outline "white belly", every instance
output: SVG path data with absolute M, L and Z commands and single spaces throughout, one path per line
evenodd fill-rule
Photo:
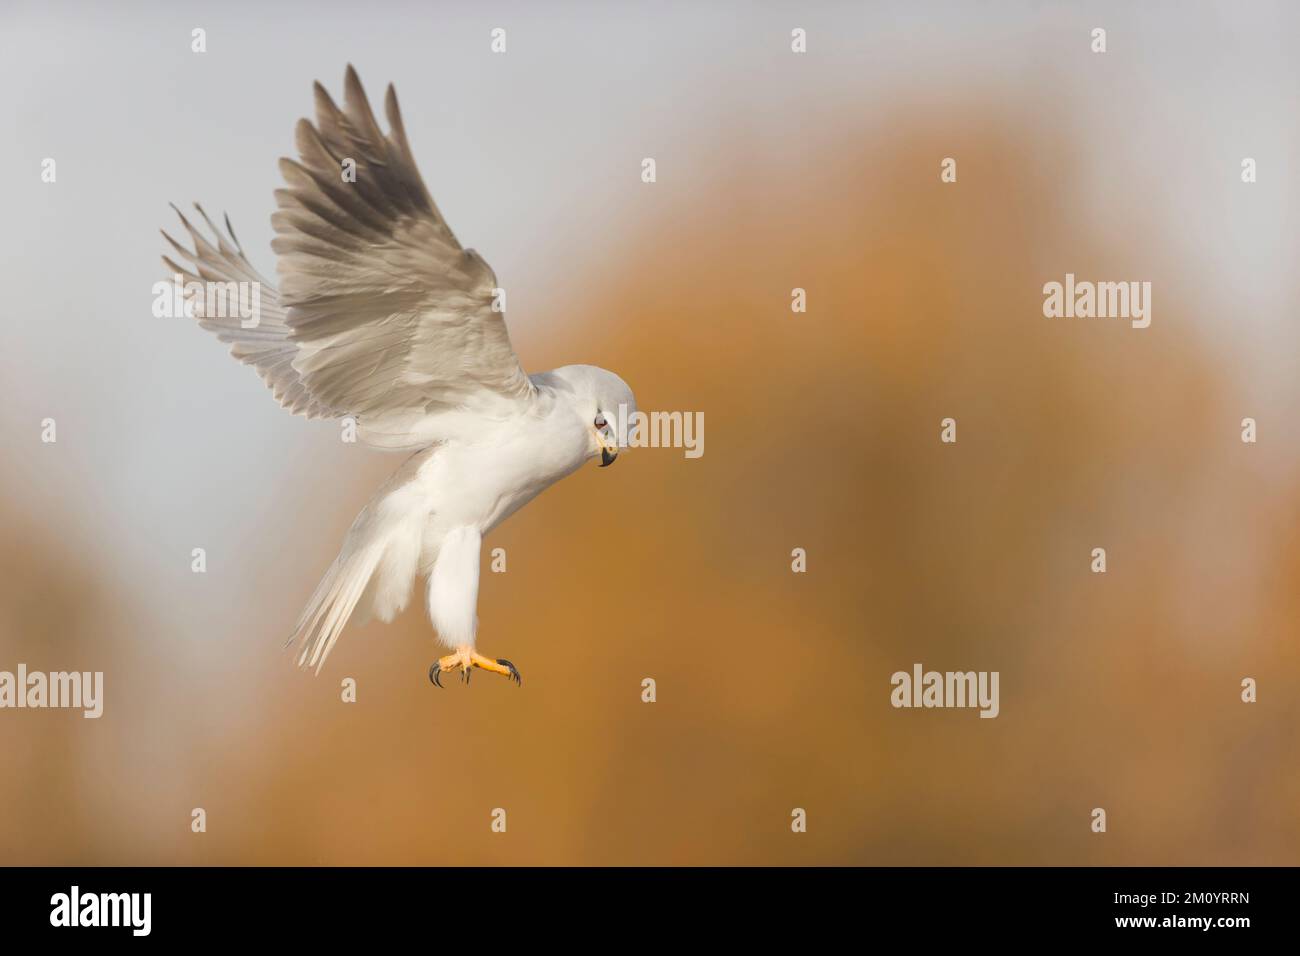
M 417 575 L 429 573 L 429 612 L 441 639 L 450 646 L 474 645 L 481 537 L 553 483 L 577 470 L 591 454 L 590 430 L 569 409 L 544 417 L 522 416 L 502 422 L 475 420 L 469 437 L 450 439 L 411 455 L 365 507 L 351 526 L 340 552 L 299 621 L 295 635 L 303 640 L 303 661 L 320 665 L 356 606 L 387 622 L 406 607 Z
M 481 443 L 446 443 L 424 453 L 415 482 L 420 491 L 408 504 L 422 513 L 425 523 L 422 557 L 432 556 L 445 533 L 457 527 L 472 527 L 484 535 L 555 482 L 579 468 L 588 458 L 589 439 L 582 427 L 546 427 L 533 422 L 485 433 Z

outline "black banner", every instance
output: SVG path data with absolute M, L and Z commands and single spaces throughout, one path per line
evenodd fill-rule
M 394 938 L 427 932 L 507 932 L 521 941 L 567 933 L 609 932 L 617 939 L 664 932 L 665 921 L 692 932 L 758 938 L 793 928 L 816 937 L 838 925 L 858 924 L 875 932 L 919 932 L 924 939 L 1020 940 L 1048 933 L 1178 944 L 1206 938 L 1226 944 L 1256 930 L 1280 932 L 1288 925 L 1293 869 L 1081 869 L 1075 868 L 919 869 L 827 868 L 567 869 L 36 868 L 0 870 L 5 887 L 0 906 L 7 939 L 39 937 L 52 941 L 75 932 L 83 943 L 116 938 L 208 943 L 284 939 L 298 943 Z

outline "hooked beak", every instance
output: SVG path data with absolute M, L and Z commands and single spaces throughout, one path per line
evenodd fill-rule
M 619 450 L 617 442 L 611 435 L 607 435 L 603 430 L 593 429 L 597 443 L 601 451 L 601 467 L 606 467 L 614 462 L 618 455 Z

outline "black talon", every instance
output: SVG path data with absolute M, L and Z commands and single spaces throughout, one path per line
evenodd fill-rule
M 521 675 L 515 666 L 509 660 L 503 659 L 496 659 L 498 664 L 507 668 L 510 672 L 509 678 L 514 680 L 520 687 L 522 684 Z
M 429 670 L 429 678 L 431 682 L 440 688 L 442 688 L 440 681 L 440 666 L 438 661 L 435 661 L 431 666 Z

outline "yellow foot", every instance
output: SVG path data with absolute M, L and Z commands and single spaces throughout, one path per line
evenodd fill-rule
M 461 646 L 455 653 L 447 655 L 435 661 L 430 667 L 429 678 L 437 686 L 441 688 L 440 675 L 460 668 L 464 681 L 468 684 L 473 668 L 479 668 L 503 675 L 521 685 L 520 673 L 510 661 L 503 659 L 493 660 L 480 655 L 467 646 Z

